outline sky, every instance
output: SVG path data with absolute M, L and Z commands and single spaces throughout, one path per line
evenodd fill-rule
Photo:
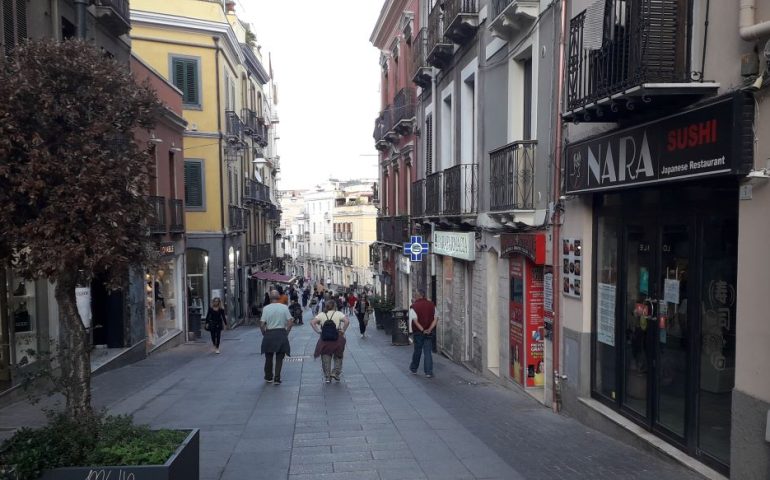
M 278 148 L 281 164 L 279 189 L 311 188 L 330 179 L 377 178 L 377 154 L 372 136 L 375 118 L 380 108 L 379 83 L 380 79 L 379 52 L 369 41 L 384 0 L 238 0 L 235 14 L 253 26 L 267 68 L 267 52 L 271 53 L 275 80 L 278 88 L 278 114 L 280 119 Z

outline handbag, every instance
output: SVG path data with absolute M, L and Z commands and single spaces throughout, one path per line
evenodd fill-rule
M 210 331 L 210 323 L 207 319 L 204 324 L 204 328 L 206 331 Z

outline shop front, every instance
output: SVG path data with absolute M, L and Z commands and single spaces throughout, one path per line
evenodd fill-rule
M 147 311 L 146 320 L 147 340 L 149 349 L 159 346 L 180 333 L 184 328 L 186 308 L 183 287 L 184 256 L 181 248 L 182 242 L 161 242 L 158 247 L 161 256 L 156 268 L 145 272 L 146 290 L 146 303 Z
M 544 234 L 521 234 L 501 234 L 501 258 L 508 258 L 509 268 L 509 296 L 508 320 L 509 373 L 512 380 L 521 386 L 527 388 L 542 388 L 545 382 L 544 327 L 544 301 L 545 295 L 544 272 L 546 257 L 546 239 Z
M 752 100 L 738 93 L 657 121 L 592 138 L 567 147 L 567 194 L 592 194 L 593 214 L 593 268 L 591 288 L 591 395 L 684 451 L 723 471 L 729 466 L 732 391 L 735 381 L 736 309 L 739 179 L 752 167 Z

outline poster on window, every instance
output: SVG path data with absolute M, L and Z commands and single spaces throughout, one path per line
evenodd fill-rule
M 543 341 L 544 333 L 543 329 L 544 305 L 544 271 L 542 266 L 537 266 L 527 260 L 526 291 L 527 302 L 526 309 L 527 322 L 526 329 L 526 387 L 533 387 L 542 386 L 544 378 L 544 345 Z
M 562 239 L 562 291 L 565 296 L 576 298 L 581 298 L 582 292 L 582 272 L 583 268 L 582 243 L 580 239 L 570 239 Z
M 522 350 L 524 346 L 524 265 L 522 257 L 514 256 L 509 259 L 509 279 L 510 285 L 509 320 L 510 374 L 512 379 L 521 385 L 524 385 L 524 367 L 526 360 L 526 356 Z
M 611 284 L 603 283 L 597 283 L 597 340 L 600 342 L 610 346 L 615 346 L 615 324 L 616 302 L 616 286 Z

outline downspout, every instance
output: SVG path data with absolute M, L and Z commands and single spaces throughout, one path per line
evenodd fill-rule
M 559 37 L 559 50 L 558 77 L 555 107 L 556 112 L 555 139 L 553 187 L 554 197 L 552 256 L 554 291 L 561 282 L 560 275 L 561 271 L 559 259 L 560 232 L 561 214 L 561 169 L 563 126 L 561 115 L 562 98 L 564 86 L 564 60 L 566 37 L 566 14 L 567 0 L 561 0 L 561 17 Z M 558 412 L 561 406 L 560 383 L 560 301 L 555 301 L 553 305 L 553 363 L 554 379 L 553 400 L 552 407 L 554 412 Z
M 739 33 L 741 38 L 746 41 L 758 40 L 761 38 L 770 36 L 770 21 L 756 23 L 755 13 L 756 9 L 756 0 L 741 0 L 739 14 Z
M 224 173 L 222 168 L 224 164 L 222 140 L 223 142 L 221 114 L 220 77 L 220 65 L 219 61 L 220 47 L 219 43 L 220 39 L 218 36 L 213 36 L 216 50 L 215 55 L 216 103 L 217 124 L 219 152 L 219 165 L 220 171 L 219 178 L 220 200 L 220 214 L 223 236 L 222 251 L 223 271 L 228 272 L 227 260 L 228 262 L 226 243 L 227 235 L 225 223 L 225 209 L 224 186 L 223 181 Z M 227 287 L 226 276 L 223 276 L 223 292 Z M 227 305 L 226 299 L 222 299 L 225 304 L 226 309 Z
M 50 0 L 51 8 L 51 15 L 52 35 L 54 39 L 58 42 L 62 39 L 61 23 L 61 19 L 59 11 L 59 0 Z
M 77 37 L 81 39 L 85 40 L 87 36 L 86 33 L 87 28 L 86 23 L 86 11 L 88 4 L 88 0 L 74 0 L 76 11 L 77 33 Z

